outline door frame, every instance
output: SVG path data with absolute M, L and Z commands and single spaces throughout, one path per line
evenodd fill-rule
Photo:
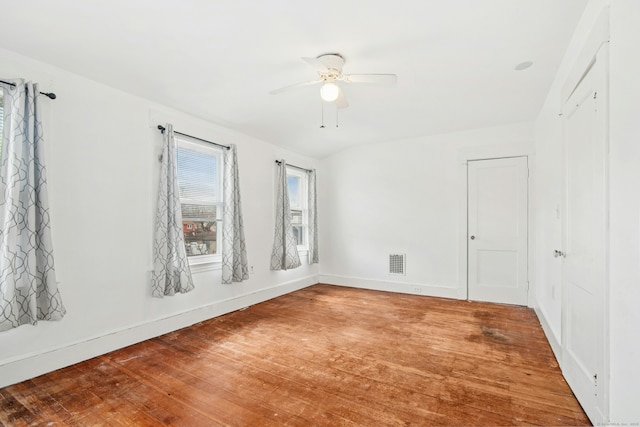
M 532 283 L 534 244 L 535 236 L 531 233 L 534 222 L 534 211 L 531 207 L 531 197 L 534 191 L 533 184 L 535 180 L 535 156 L 532 136 L 531 141 L 523 142 L 517 142 L 479 147 L 466 147 L 458 151 L 458 175 L 459 181 L 458 194 L 459 198 L 458 223 L 458 282 L 457 295 L 458 299 L 468 300 L 468 178 L 467 165 L 469 161 L 517 157 L 526 157 L 529 169 L 529 177 L 527 185 L 528 200 L 527 213 L 528 217 L 527 224 L 528 235 L 527 280 Z M 533 300 L 533 286 L 529 286 L 527 306 L 531 306 Z

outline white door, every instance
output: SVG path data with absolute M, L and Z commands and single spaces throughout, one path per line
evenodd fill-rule
M 468 299 L 522 305 L 526 305 L 528 300 L 527 259 L 528 228 L 527 223 L 528 191 L 528 169 L 526 156 L 496 159 L 468 161 Z
M 594 423 L 603 421 L 606 372 L 604 367 L 606 346 L 605 337 L 605 305 L 607 241 L 607 209 L 606 172 L 607 156 L 605 84 L 604 74 L 607 69 L 600 57 L 574 91 L 563 109 L 565 120 L 565 153 L 564 176 L 565 180 L 563 237 L 564 243 L 562 312 L 562 336 L 563 358 L 562 367 L 564 376 L 588 415 Z

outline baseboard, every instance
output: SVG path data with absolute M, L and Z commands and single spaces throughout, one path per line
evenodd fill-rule
M 373 280 L 371 279 L 333 275 L 325 275 L 321 274 L 319 278 L 320 283 L 357 288 L 420 295 L 457 299 L 466 299 L 466 290 L 461 290 L 457 288 L 430 285 L 422 283 L 412 283 L 392 281 Z
M 534 310 L 542 327 L 544 333 L 550 345 L 559 366 L 562 367 L 562 349 L 561 345 L 553 331 L 545 316 L 543 311 L 538 307 L 534 307 Z
M 131 345 L 228 313 L 311 286 L 318 283 L 318 275 L 313 275 L 225 300 L 219 301 L 184 312 L 175 314 L 167 317 L 131 326 L 125 329 L 115 330 L 109 333 L 89 339 L 8 361 L 3 362 L 0 366 L 0 388 L 27 380 L 46 373 L 69 366 L 124 347 Z

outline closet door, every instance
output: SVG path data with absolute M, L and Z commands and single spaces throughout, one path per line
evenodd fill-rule
M 563 374 L 593 423 L 603 422 L 607 376 L 605 367 L 606 331 L 606 314 L 607 220 L 608 211 L 607 194 L 607 153 L 606 52 L 606 46 L 598 55 L 596 61 L 575 89 L 563 109 L 565 120 L 564 209 L 565 215 L 563 229 L 564 248 L 560 250 L 563 260 L 562 326 Z

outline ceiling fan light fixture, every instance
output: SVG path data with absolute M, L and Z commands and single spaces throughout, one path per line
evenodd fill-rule
M 322 85 L 320 90 L 320 94 L 323 101 L 328 102 L 334 102 L 338 98 L 340 90 L 336 83 L 332 82 L 327 82 Z

